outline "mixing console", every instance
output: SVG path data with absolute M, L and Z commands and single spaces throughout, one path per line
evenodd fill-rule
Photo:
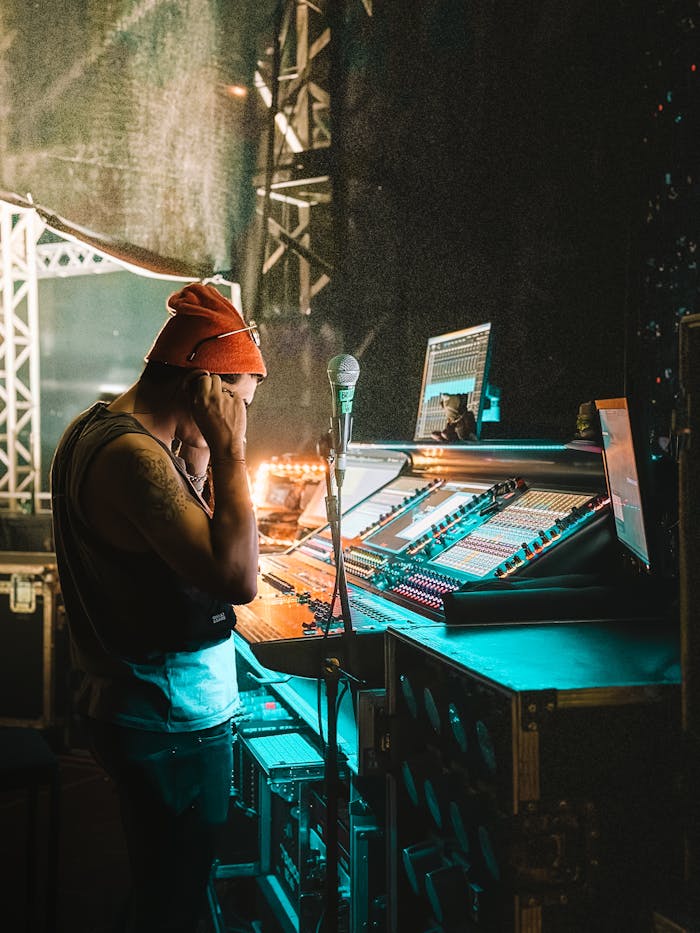
M 599 512 L 607 509 L 607 498 L 583 493 L 530 489 L 522 477 L 514 477 L 489 486 L 437 479 L 419 485 L 407 484 L 404 476 L 350 512 L 341 526 L 347 574 L 377 592 L 391 593 L 425 610 L 440 611 L 443 593 L 460 588 L 465 583 L 520 574 L 537 559 L 595 519 Z M 332 546 L 327 528 L 300 543 L 300 552 L 332 565 Z
M 443 596 L 468 584 L 506 577 L 547 573 L 548 556 L 581 530 L 607 520 L 608 498 L 579 492 L 530 488 L 524 477 L 515 476 L 490 485 L 422 476 L 401 475 L 385 485 L 342 516 L 341 533 L 353 629 L 360 634 L 382 633 L 387 626 L 409 626 L 444 620 Z M 262 557 L 258 598 L 238 611 L 238 631 L 252 644 L 275 639 L 304 639 L 343 632 L 340 602 L 334 590 L 335 576 L 330 532 L 327 526 L 308 536 L 286 553 Z
M 261 572 L 256 600 L 247 605 L 236 608 L 238 632 L 251 644 L 272 639 L 292 639 L 319 636 L 326 632 L 336 634 L 343 630 L 340 602 L 334 591 L 334 577 L 327 568 L 315 566 L 307 559 L 293 553 L 277 555 L 266 555 L 261 558 Z M 426 619 L 410 609 L 401 607 L 375 594 L 365 591 L 350 583 L 348 587 L 353 629 L 360 633 L 383 632 L 388 625 L 426 625 Z
M 600 461 L 593 450 L 476 446 L 410 449 L 399 471 L 376 486 L 360 482 L 367 494 L 343 512 L 339 528 L 347 588 L 340 600 L 330 528 L 318 527 L 285 551 L 261 555 L 257 598 L 237 609 L 238 669 L 254 681 L 256 698 L 269 712 L 249 731 L 239 730 L 238 759 L 246 809 L 258 819 L 260 864 L 271 866 L 263 890 L 285 929 L 313 930 L 323 923 L 320 885 L 336 847 L 338 876 L 329 893 L 351 891 L 340 926 L 352 933 L 375 927 L 398 933 L 503 929 L 588 930 L 594 897 L 609 917 L 609 885 L 595 886 L 604 856 L 609 878 L 627 877 L 623 869 L 653 824 L 639 825 L 640 802 L 668 797 L 666 782 L 641 790 L 627 809 L 594 792 L 603 766 L 635 788 L 648 747 L 649 723 L 667 736 L 673 697 L 660 703 L 659 683 L 650 683 L 645 671 L 660 667 L 647 654 L 657 635 L 656 621 L 639 631 L 645 608 L 632 604 L 623 585 L 598 585 L 597 580 L 615 578 L 614 524 Z M 340 766 L 333 795 L 326 795 L 324 752 Z M 639 900 L 639 884 L 606 930 L 617 930 Z M 637 648 L 644 672 L 629 663 Z M 633 827 L 633 839 L 616 848 Z M 591 755 L 570 755 L 583 746 Z

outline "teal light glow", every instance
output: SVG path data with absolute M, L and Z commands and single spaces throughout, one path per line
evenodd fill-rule
M 563 444 L 489 444 L 477 443 L 451 444 L 446 449 L 439 445 L 431 446 L 423 444 L 388 442 L 390 443 L 364 444 L 350 444 L 350 450 L 417 450 L 435 452 L 443 450 L 502 451 L 563 451 L 568 448 Z
M 431 383 L 427 388 L 424 397 L 424 401 L 427 402 L 431 399 L 442 394 L 454 395 L 455 394 L 464 394 L 473 393 L 475 386 L 475 377 L 466 377 L 462 378 Z
M 651 684 L 676 684 L 680 682 L 678 634 L 659 624 L 638 625 L 632 630 L 628 623 L 570 622 L 566 624 L 525 624 L 509 627 L 436 626 L 403 634 L 406 639 L 425 646 L 474 672 L 485 674 L 490 680 L 514 690 L 578 690 L 604 687 L 624 690 L 637 685 L 647 687 Z M 478 737 L 481 753 L 488 747 L 488 736 L 483 734 Z

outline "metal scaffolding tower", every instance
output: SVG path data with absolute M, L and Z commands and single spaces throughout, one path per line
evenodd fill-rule
M 39 242 L 47 227 L 36 210 L 0 200 L 0 510 L 38 512 L 45 506 L 46 495 L 41 491 L 40 366 L 38 279 L 62 277 L 119 271 L 123 266 L 88 245 L 75 241 Z
M 255 85 L 271 116 L 265 171 L 256 179 L 259 215 L 262 219 L 263 246 L 258 285 L 258 308 L 266 307 L 276 313 L 310 313 L 312 301 L 329 282 L 333 271 L 331 135 L 331 31 L 326 3 L 312 3 L 305 0 L 289 0 L 281 8 L 276 34 L 255 74 Z M 367 15 L 372 13 L 372 0 L 361 0 Z

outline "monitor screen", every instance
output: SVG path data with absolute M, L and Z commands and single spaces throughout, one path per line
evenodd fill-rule
M 441 396 L 465 396 L 466 407 L 473 413 L 476 424 L 475 435 L 479 438 L 485 398 L 490 350 L 491 323 L 483 324 L 434 337 L 428 339 L 414 440 L 431 440 L 433 432 L 441 432 L 445 427 L 447 419 L 445 409 L 441 403 Z
M 603 443 L 603 454 L 608 490 L 613 511 L 616 534 L 619 540 L 646 568 L 650 570 L 650 556 L 642 490 L 640 486 L 640 473 L 630 414 L 626 398 L 595 401 L 599 413 Z
M 347 467 L 342 490 L 341 505 L 343 517 L 346 512 L 397 476 L 407 462 L 405 455 L 398 453 L 394 456 L 388 455 L 374 458 L 363 456 L 349 452 L 347 456 Z M 326 481 L 322 479 L 299 518 L 298 523 L 301 528 L 312 529 L 325 525 L 328 520 L 326 508 Z

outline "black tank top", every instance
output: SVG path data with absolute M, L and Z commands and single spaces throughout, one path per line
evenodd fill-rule
M 78 416 L 66 430 L 56 450 L 51 467 L 52 506 L 57 565 L 71 636 L 79 666 L 84 670 L 99 674 L 112 670 L 115 661 L 155 662 L 166 653 L 198 650 L 229 638 L 235 623 L 235 614 L 232 606 L 187 584 L 155 553 L 132 553 L 108 544 L 93 530 L 81 504 L 81 495 L 87 471 L 95 456 L 107 444 L 125 433 L 151 434 L 130 414 L 110 412 L 105 403 L 96 403 L 93 407 Z M 179 471 L 186 476 L 172 453 L 161 443 L 162 447 Z M 192 488 L 191 495 L 204 508 Z

